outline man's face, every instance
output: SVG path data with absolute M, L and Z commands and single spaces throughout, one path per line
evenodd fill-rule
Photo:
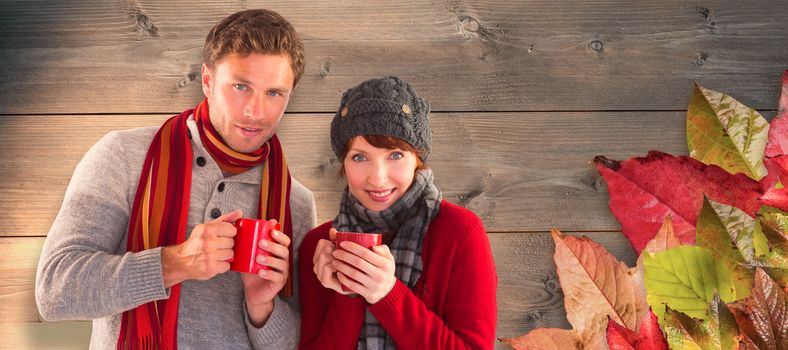
M 203 65 L 202 70 L 202 87 L 209 104 L 210 122 L 228 146 L 237 152 L 246 153 L 257 150 L 275 133 L 292 94 L 294 79 L 289 57 L 285 54 L 279 55 L 253 53 L 245 57 L 232 54 L 226 56 L 216 63 L 213 69 Z

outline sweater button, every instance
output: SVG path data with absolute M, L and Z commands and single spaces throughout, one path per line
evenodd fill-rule
M 220 210 L 217 208 L 211 209 L 210 216 L 214 219 L 218 218 L 222 214 Z
M 223 192 L 225 188 L 225 183 L 223 182 L 218 185 L 218 192 Z
M 201 167 L 205 166 L 206 162 L 206 159 L 203 157 L 201 156 L 196 159 L 196 163 Z

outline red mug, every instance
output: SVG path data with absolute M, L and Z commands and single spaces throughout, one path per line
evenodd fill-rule
M 280 223 L 272 224 L 269 220 L 264 220 L 245 218 L 239 218 L 235 223 L 237 232 L 234 238 L 234 257 L 227 261 L 231 263 L 231 270 L 239 272 L 257 274 L 260 269 L 267 270 L 270 268 L 256 262 L 255 256 L 260 255 L 268 256 L 271 254 L 259 247 L 259 241 L 263 239 L 271 241 L 271 232 L 273 229 L 280 230 Z
M 344 241 L 350 241 L 362 246 L 370 250 L 373 246 L 382 245 L 382 235 L 377 233 L 367 233 L 345 232 L 336 232 L 336 241 L 335 241 L 337 249 L 343 249 L 338 245 Z M 342 284 L 341 287 L 343 292 L 355 292 Z

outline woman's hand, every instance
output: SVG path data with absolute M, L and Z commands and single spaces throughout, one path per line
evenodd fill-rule
M 374 246 L 371 250 L 352 242 L 346 241 L 341 243 L 341 249 L 333 250 L 333 267 L 337 272 L 338 281 L 365 298 L 368 303 L 373 304 L 385 297 L 393 288 L 397 280 L 394 274 L 395 270 L 395 260 L 387 245 Z
M 331 228 L 329 232 L 329 240 L 322 239 L 318 241 L 313 258 L 313 270 L 319 280 L 324 287 L 346 295 L 351 293 L 342 291 L 339 280 L 337 278 L 336 270 L 333 266 L 334 257 L 332 253 L 336 250 L 335 242 L 337 229 Z

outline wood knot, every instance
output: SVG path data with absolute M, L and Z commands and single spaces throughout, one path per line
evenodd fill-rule
M 556 292 L 561 289 L 560 288 L 560 284 L 557 280 L 556 275 L 553 273 L 549 273 L 542 277 L 542 282 L 544 286 L 547 291 L 552 293 Z
M 330 73 L 330 71 L 331 61 L 327 61 L 322 67 L 320 74 L 321 78 L 323 78 L 329 75 Z
M 483 193 L 479 190 L 475 190 L 463 195 L 458 196 L 458 205 L 459 205 L 463 207 L 467 207 L 474 198 L 477 197 Z
M 158 36 L 158 29 L 151 19 L 141 11 L 137 11 L 136 16 L 135 27 L 138 32 L 143 32 L 149 35 L 154 36 Z
M 459 16 L 459 20 L 460 28 L 464 31 L 476 33 L 482 28 L 478 20 L 471 16 L 463 15 Z
M 594 40 L 589 44 L 589 48 L 595 51 L 600 54 L 602 54 L 604 51 L 604 45 L 602 41 L 600 40 Z
M 542 322 L 543 316 L 544 313 L 540 310 L 537 310 L 526 313 L 524 318 L 524 322 L 528 327 L 535 328 Z
M 329 157 L 327 160 L 318 165 L 318 169 L 322 172 L 326 172 L 328 169 L 332 168 L 336 165 L 339 164 L 339 160 L 335 157 Z
M 606 184 L 604 180 L 601 175 L 594 171 L 593 173 L 589 173 L 581 177 L 580 177 L 579 181 L 583 184 L 589 187 L 597 192 L 605 192 L 607 189 Z
M 704 52 L 699 52 L 701 53 L 698 53 L 695 64 L 697 66 L 703 66 L 707 60 L 708 58 L 708 54 Z
M 710 9 L 706 7 L 698 6 L 696 9 L 697 12 L 702 15 L 705 21 L 708 26 L 713 27 L 716 25 L 716 20 Z
M 198 74 L 195 72 L 190 72 L 188 75 L 179 81 L 178 80 L 177 87 L 179 88 L 183 88 L 187 86 L 193 81 L 197 78 Z

